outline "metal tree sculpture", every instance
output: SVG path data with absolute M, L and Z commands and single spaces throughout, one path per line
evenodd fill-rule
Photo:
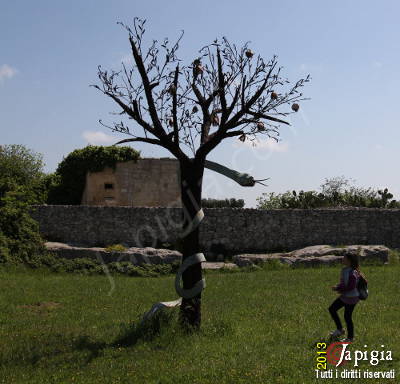
M 128 32 L 133 61 L 129 67 L 123 63 L 120 71 L 109 71 L 98 68 L 99 85 L 94 86 L 117 103 L 121 110 L 118 114 L 126 116 L 127 120 L 114 123 L 110 126 L 101 123 L 112 130 L 132 136 L 117 143 L 142 142 L 160 146 L 167 149 L 180 163 L 181 197 L 184 215 L 183 232 L 183 256 L 182 263 L 186 265 L 182 275 L 184 293 L 180 312 L 183 323 L 199 328 L 201 320 L 201 301 L 202 275 L 198 225 L 202 218 L 201 201 L 203 174 L 207 155 L 226 138 L 237 138 L 243 142 L 247 140 L 253 141 L 263 135 L 278 141 L 279 124 L 289 124 L 280 118 L 298 111 L 299 101 L 304 100 L 299 90 L 310 78 L 303 78 L 292 85 L 281 76 L 281 68 L 277 66 L 277 57 L 265 61 L 251 50 L 248 43 L 239 48 L 224 37 L 200 49 L 199 56 L 188 65 L 183 65 L 177 54 L 182 35 L 171 45 L 167 38 L 161 42 L 154 40 L 148 47 L 144 47 L 145 20 L 135 18 L 132 28 L 119 22 Z M 129 119 L 136 124 L 132 127 L 128 127 Z

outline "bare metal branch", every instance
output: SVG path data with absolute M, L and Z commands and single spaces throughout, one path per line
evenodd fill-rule
M 278 67 L 276 55 L 267 61 L 249 49 L 249 41 L 239 48 L 225 37 L 201 48 L 197 56 L 188 65 L 184 65 L 177 55 L 184 34 L 183 30 L 174 43 L 166 39 L 159 42 L 155 40 L 150 41 L 146 49 L 145 34 L 145 20 L 135 18 L 132 28 L 121 23 L 128 33 L 133 59 L 131 63 L 122 63 L 121 71 L 107 71 L 99 67 L 98 73 L 100 84 L 94 86 L 117 103 L 122 111 L 117 113 L 140 126 L 143 135 L 136 135 L 135 139 L 158 140 L 157 145 L 163 146 L 179 159 L 187 159 L 191 156 L 183 150 L 188 147 L 193 157 L 203 159 L 224 139 L 238 136 L 242 140 L 254 140 L 258 137 L 266 136 L 276 139 L 279 135 L 279 124 L 289 124 L 284 118 L 298 110 L 296 105 L 305 100 L 300 90 L 311 78 L 308 76 L 292 84 L 281 75 L 282 68 Z M 134 129 L 128 131 L 127 124 L 117 123 L 114 127 L 131 135 Z

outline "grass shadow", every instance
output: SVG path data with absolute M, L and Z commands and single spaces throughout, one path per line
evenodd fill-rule
M 33 342 L 24 343 L 23 347 L 17 347 L 7 351 L 0 351 L 0 365 L 21 366 L 31 365 L 36 366 L 51 359 L 55 365 L 62 364 L 76 351 L 85 352 L 79 358 L 83 364 L 88 364 L 93 360 L 102 355 L 103 351 L 110 348 L 133 347 L 140 342 L 151 342 L 165 333 L 172 340 L 176 335 L 170 331 L 175 323 L 174 320 L 176 316 L 175 311 L 171 310 L 161 310 L 145 322 L 141 322 L 139 317 L 137 322 L 121 325 L 121 330 L 114 340 L 110 342 L 106 342 L 94 339 L 90 336 L 86 335 L 81 336 L 60 334 L 47 335 L 45 339 L 37 339 Z
M 140 341 L 149 342 L 161 335 L 161 333 L 166 331 L 171 328 L 173 321 L 176 316 L 176 312 L 173 310 L 159 310 L 156 314 L 144 322 L 140 321 L 128 325 L 122 324 L 120 333 L 114 341 L 109 345 L 112 347 L 130 347 L 135 345 Z
M 105 349 L 114 348 L 125 348 L 132 347 L 141 342 L 151 342 L 162 334 L 167 332 L 172 326 L 173 321 L 175 317 L 175 312 L 171 310 L 161 310 L 144 322 L 140 320 L 134 323 L 124 324 L 120 324 L 121 329 L 114 341 L 108 343 L 92 340 L 87 336 L 81 336 L 75 344 L 75 350 L 90 352 L 85 363 L 89 363 L 94 359 L 100 356 Z
M 89 353 L 86 359 L 85 358 L 85 363 L 88 364 L 93 360 L 98 357 L 102 355 L 103 350 L 109 347 L 109 344 L 102 342 L 91 340 L 92 339 L 88 336 L 82 336 L 78 338 L 78 339 L 75 343 L 73 349 L 75 350 L 82 351 L 86 351 Z
M 175 342 L 178 338 L 196 335 L 197 336 L 215 339 L 216 338 L 229 336 L 235 333 L 235 329 L 232 324 L 223 320 L 216 320 L 207 324 L 199 329 L 182 327 L 178 319 L 178 310 L 174 309 L 162 309 L 144 322 L 140 321 L 127 324 L 121 324 L 121 329 L 118 335 L 112 342 L 108 343 L 93 341 L 89 338 L 85 336 L 80 338 L 76 344 L 76 349 L 81 350 L 85 350 L 89 352 L 88 363 L 101 355 L 104 349 L 115 348 L 131 348 L 142 342 L 154 342 L 156 349 L 164 348 L 168 345 Z

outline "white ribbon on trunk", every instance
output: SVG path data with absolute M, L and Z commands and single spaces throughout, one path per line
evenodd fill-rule
M 205 257 L 203 253 L 196 253 L 186 258 L 181 264 L 177 272 L 175 280 L 175 288 L 180 298 L 176 300 L 167 302 L 159 302 L 153 305 L 151 309 L 143 315 L 142 323 L 153 316 L 158 311 L 163 308 L 169 308 L 178 306 L 182 303 L 182 298 L 188 299 L 196 296 L 201 293 L 206 286 L 205 279 L 197 281 L 193 287 L 189 289 L 184 289 L 181 285 L 182 276 L 185 270 L 192 265 L 206 261 Z M 189 231 L 187 234 L 184 230 L 185 235 L 189 234 L 197 228 L 200 224 L 204 217 L 204 213 L 202 209 L 200 209 L 192 220 L 188 225 Z

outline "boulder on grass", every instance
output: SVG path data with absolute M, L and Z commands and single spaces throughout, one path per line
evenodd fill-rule
M 342 247 L 334 247 L 327 245 L 311 246 L 285 253 L 248 254 L 241 254 L 233 256 L 233 262 L 240 267 L 249 266 L 255 264 L 260 264 L 277 258 L 280 262 L 295 265 L 313 266 L 322 265 L 332 265 L 341 263 L 342 259 L 345 254 L 359 254 L 361 265 L 364 260 L 375 261 L 383 263 L 388 262 L 389 258 L 389 248 L 382 245 L 354 245 Z
M 149 247 L 143 248 L 133 247 L 129 248 L 124 251 L 112 252 L 107 251 L 105 248 L 95 247 L 88 248 L 82 247 L 77 247 L 62 243 L 50 242 L 46 242 L 45 246 L 49 252 L 53 253 L 60 258 L 71 259 L 84 258 L 95 259 L 101 262 L 107 263 L 114 262 L 130 262 L 134 265 L 153 264 L 171 264 L 182 259 L 182 254 L 177 251 L 166 249 L 157 249 Z

